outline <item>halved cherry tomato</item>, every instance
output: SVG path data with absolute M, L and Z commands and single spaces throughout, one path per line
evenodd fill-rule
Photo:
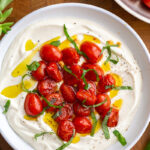
M 56 82 L 50 79 L 46 79 L 46 80 L 39 81 L 37 87 L 38 90 L 40 94 L 45 96 L 49 94 L 54 93 L 57 89 L 57 87 Z
M 110 74 L 105 75 L 99 82 L 98 85 L 98 91 L 101 93 L 105 93 L 111 90 L 113 88 L 108 88 L 106 89 L 107 86 L 113 86 L 114 84 L 114 87 L 116 83 L 114 77 Z
M 142 0 L 146 6 L 150 8 L 150 0 Z
M 102 105 L 98 107 L 96 107 L 97 112 L 100 114 L 104 112 L 105 111 L 106 113 L 109 109 L 110 111 L 110 106 L 111 102 L 109 96 L 105 94 L 99 94 L 98 93 L 97 98 L 96 104 L 98 104 L 106 100 L 106 102 Z
M 76 48 L 68 47 L 70 48 L 66 48 L 62 50 L 62 55 L 63 57 L 62 58 L 65 64 L 69 66 L 70 66 L 74 64 L 78 63 L 79 59 L 79 56 L 76 50 L 74 49 Z
M 73 87 L 63 83 L 60 88 L 60 90 L 65 101 L 71 103 L 75 102 L 76 100 L 76 93 Z
M 38 115 L 41 111 L 42 113 L 43 108 L 42 105 L 42 101 L 41 101 L 39 96 L 36 94 L 31 93 L 27 94 L 24 105 L 24 108 L 27 115 L 32 115 L 33 116 Z
M 82 89 L 80 89 L 77 93 L 76 95 L 77 99 L 81 101 L 81 102 L 85 101 L 85 103 L 83 104 L 88 105 L 94 105 L 96 101 L 96 95 L 94 95 L 94 94 L 89 92 L 89 91 Z
M 61 121 L 59 124 L 58 128 L 57 133 L 60 138 L 65 141 L 69 141 L 73 134 L 73 131 L 75 128 L 74 124 L 70 121 L 68 120 L 63 120 L 65 121 Z
M 83 72 L 81 66 L 76 64 L 74 66 L 73 64 L 70 68 L 75 75 L 79 78 L 81 77 Z
M 104 74 L 104 72 L 100 66 L 96 64 L 91 64 L 85 63 L 82 65 L 83 69 L 87 69 L 85 70 L 90 69 L 94 69 L 97 73 L 99 77 L 100 81 L 101 80 Z M 96 75 L 94 71 L 90 71 L 88 72 L 87 72 L 86 76 L 85 76 L 87 80 L 98 81 L 96 79 Z
M 101 52 L 100 46 L 99 48 L 95 43 L 94 43 L 87 41 L 86 41 L 82 43 L 80 47 L 80 50 L 84 52 L 87 56 L 88 57 L 87 61 L 90 63 L 96 63 L 101 60 L 102 56 L 101 54 L 100 56 Z
M 44 79 L 46 76 L 46 63 L 43 61 L 38 62 L 40 63 L 40 66 L 38 67 L 36 71 L 32 71 L 32 73 L 31 73 L 34 78 L 39 81 Z
M 71 119 L 73 116 L 73 111 L 72 104 L 66 104 L 62 107 L 63 108 L 56 110 L 60 112 L 60 115 L 54 119 L 58 122 L 62 122 L 60 121 Z
M 74 113 L 78 116 L 89 116 L 90 114 L 90 109 L 82 106 L 79 102 L 77 102 L 73 104 Z
M 50 62 L 57 62 L 61 60 L 62 59 L 62 55 L 58 47 L 53 46 L 53 45 L 48 44 L 43 46 L 42 46 L 40 50 L 40 55 L 43 60 Z
M 63 103 L 63 99 L 61 95 L 58 93 L 52 93 L 54 94 L 50 94 L 46 96 L 46 98 L 52 105 L 56 105 L 57 106 L 62 104 Z M 53 112 L 53 111 L 57 110 L 57 109 L 53 107 L 49 107 L 51 108 L 47 109 L 48 112 Z M 43 103 L 43 107 L 44 107 L 48 106 L 46 102 L 43 100 L 42 103 Z
M 85 134 L 90 133 L 92 128 L 92 124 L 89 118 L 85 117 L 75 117 L 73 121 L 76 131 L 77 132 L 83 134 Z
M 55 63 L 49 63 L 46 69 L 48 76 L 54 80 L 54 81 L 59 82 L 62 80 L 62 74 L 60 70 L 59 69 L 58 65 Z

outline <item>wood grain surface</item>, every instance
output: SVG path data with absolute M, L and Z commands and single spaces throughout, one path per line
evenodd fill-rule
M 112 12 L 127 22 L 141 37 L 149 50 L 150 52 L 150 24 L 145 23 L 135 18 L 125 11 L 114 2 L 114 0 L 14 0 L 12 4 L 8 7 L 13 7 L 14 9 L 12 14 L 8 19 L 8 21 L 12 21 L 16 22 L 22 18 L 24 16 L 35 10 L 48 5 L 60 3 L 75 2 L 90 4 L 103 8 Z M 132 149 L 133 150 L 144 150 L 144 148 L 147 142 L 150 141 L 150 124 L 149 126 L 142 137 L 138 142 Z M 2 137 L 0 134 L 0 150 L 12 150 L 12 149 L 6 142 Z

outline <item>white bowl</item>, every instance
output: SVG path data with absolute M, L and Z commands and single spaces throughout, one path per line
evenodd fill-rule
M 118 17 L 111 13 L 101 8 L 89 5 L 74 3 L 67 3 L 61 4 L 53 5 L 46 7 L 40 9 L 26 16 L 13 26 L 12 30 L 6 35 L 5 35 L 0 44 L 0 68 L 5 54 L 12 41 L 21 30 L 25 29 L 29 25 L 35 21 L 48 18 L 65 17 L 71 16 L 90 20 L 95 22 L 95 23 L 99 24 L 119 39 L 128 46 L 141 69 L 142 73 L 143 82 L 142 93 L 141 103 L 133 120 L 129 129 L 126 133 L 125 136 L 128 142 L 127 147 L 122 147 L 119 142 L 111 146 L 108 150 L 119 150 L 130 149 L 137 141 L 141 136 L 145 130 L 149 122 L 150 114 L 150 109 L 149 111 L 150 103 L 149 99 L 150 95 L 149 89 L 150 85 L 150 56 L 148 51 L 146 47 L 141 39 L 138 35 L 128 24 Z M 22 140 L 12 129 L 9 125 L 4 114 L 0 113 L 0 129 L 1 133 L 7 142 L 16 150 L 32 150 L 31 146 Z M 2 108 L 0 108 L 0 112 L 2 113 Z

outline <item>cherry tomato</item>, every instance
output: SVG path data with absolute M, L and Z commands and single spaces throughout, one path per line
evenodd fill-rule
M 58 47 L 53 46 L 53 45 L 48 44 L 43 46 L 42 46 L 40 50 L 40 55 L 43 60 L 50 62 L 57 62 L 61 60 L 62 59 L 62 55 Z
M 91 64 L 85 63 L 82 65 L 83 69 L 87 69 L 85 70 L 90 69 L 94 69 L 97 73 L 99 77 L 100 81 L 101 80 L 104 74 L 104 72 L 100 66 L 96 64 Z M 86 76 L 85 76 L 87 80 L 97 81 L 95 72 L 94 71 L 91 71 L 87 72 Z
M 76 50 L 74 49 L 76 48 L 68 47 L 70 48 L 66 48 L 62 50 L 62 53 L 63 57 L 62 58 L 65 64 L 69 66 L 72 66 L 70 65 L 74 64 L 78 63 L 79 59 L 79 56 Z
M 73 64 L 70 68 L 75 75 L 79 78 L 81 78 L 83 72 L 81 66 L 76 64 L 74 66 Z
M 73 104 L 73 108 L 74 112 L 77 116 L 89 116 L 90 114 L 90 109 L 82 106 L 79 102 L 77 102 Z
M 37 115 L 41 112 L 42 112 L 43 109 L 42 104 L 42 103 L 39 96 L 36 94 L 30 93 L 28 94 L 27 94 L 24 105 L 24 108 L 27 115 L 32 115 L 33 116 Z
M 60 112 L 60 115 L 56 118 L 54 119 L 58 122 L 62 122 L 60 121 L 71 119 L 73 116 L 73 109 L 71 104 L 66 104 L 62 107 L 63 108 L 56 110 Z
M 85 101 L 85 103 L 83 104 L 88 105 L 94 105 L 96 101 L 96 96 L 88 91 L 83 89 L 80 89 L 77 93 L 76 95 L 77 99 L 81 101 L 81 102 Z
M 97 98 L 96 104 L 98 104 L 106 100 L 106 102 L 102 105 L 98 107 L 96 107 L 97 112 L 100 114 L 104 111 L 108 112 L 106 111 L 110 110 L 110 106 L 111 102 L 109 96 L 105 94 L 99 94 L 98 93 Z
M 148 7 L 150 8 L 150 0 L 143 0 L 144 4 Z
M 46 69 L 48 76 L 54 80 L 54 81 L 59 82 L 62 80 L 62 74 L 60 70 L 59 69 L 58 65 L 55 63 L 49 63 Z
M 57 133 L 60 138 L 65 141 L 69 141 L 71 138 L 73 134 L 73 131 L 75 128 L 74 124 L 70 121 L 68 120 L 63 120 L 65 121 L 61 121 L 59 124 L 58 128 Z
M 103 55 L 99 55 L 101 54 L 101 50 L 100 47 L 99 47 L 95 44 L 91 42 L 87 41 L 86 41 L 82 43 L 80 47 L 80 50 L 84 52 L 87 56 L 88 57 L 87 61 L 90 63 L 96 63 L 101 60 L 102 56 Z
M 34 78 L 39 81 L 44 79 L 46 76 L 46 63 L 43 61 L 38 62 L 40 63 L 40 66 L 38 67 L 36 71 L 32 71 L 32 73 L 31 73 Z
M 92 128 L 92 124 L 90 120 L 88 119 L 90 118 L 84 117 L 75 117 L 73 121 L 76 131 L 77 132 L 82 134 L 86 134 L 90 133 Z
M 62 104 L 63 103 L 63 99 L 59 93 L 52 93 L 54 94 L 50 94 L 45 97 L 52 105 L 56 105 L 57 106 Z M 56 110 L 57 109 L 53 107 L 49 107 L 51 108 L 47 109 L 48 112 L 52 112 Z M 46 102 L 43 100 L 42 103 L 43 103 L 43 107 L 44 107 L 48 106 Z
M 63 83 L 60 88 L 60 90 L 65 101 L 71 103 L 75 102 L 76 100 L 76 93 L 73 87 L 72 87 L 68 85 Z
M 110 74 L 105 75 L 99 82 L 98 85 L 98 91 L 101 93 L 105 93 L 111 90 L 113 88 L 110 88 L 106 89 L 106 86 L 110 86 L 114 85 L 114 87 L 116 83 L 114 77 Z
M 40 94 L 45 96 L 49 94 L 53 93 L 57 90 L 57 86 L 55 81 L 48 79 L 40 81 L 39 80 L 37 87 L 38 90 Z

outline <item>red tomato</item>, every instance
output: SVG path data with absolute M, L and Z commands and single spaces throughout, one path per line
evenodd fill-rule
M 94 105 L 96 101 L 96 96 L 88 91 L 86 90 L 80 89 L 77 93 L 76 95 L 77 99 L 81 101 L 82 103 L 85 99 L 86 100 L 85 103 L 85 105 Z
M 60 90 L 65 101 L 71 103 L 75 102 L 76 100 L 76 93 L 73 87 L 72 87 L 68 85 L 63 83 L 60 88 Z
M 54 81 L 59 82 L 62 80 L 62 74 L 60 70 L 59 69 L 58 65 L 55 63 L 49 63 L 46 69 L 48 76 L 54 80 Z
M 59 93 L 52 93 L 54 94 L 50 94 L 46 96 L 46 98 L 52 105 L 56 105 L 57 106 L 62 104 L 63 103 L 63 99 Z M 51 112 L 56 110 L 57 109 L 53 107 L 49 107 L 51 108 L 47 109 L 47 111 Z M 44 107 L 48 106 L 46 102 L 43 100 L 42 103 L 43 103 L 43 107 Z
M 38 62 L 40 63 L 40 65 L 37 69 L 36 71 L 32 71 L 32 73 L 31 73 L 34 78 L 39 81 L 39 80 L 43 80 L 46 76 L 46 70 L 45 72 L 46 67 L 46 63 L 43 61 Z
M 96 95 L 96 86 L 95 82 L 91 81 L 87 81 L 87 83 L 88 83 L 90 87 L 87 91 L 89 91 L 91 93 Z M 80 82 L 78 84 L 78 88 L 80 89 L 84 89 L 85 85 L 86 84 L 82 81 L 84 80 L 80 80 Z
M 96 104 L 98 104 L 106 100 L 107 100 L 104 104 L 98 107 L 96 107 L 97 112 L 100 114 L 104 111 L 106 112 L 111 109 L 110 108 L 111 101 L 108 95 L 104 94 L 99 94 L 98 93 L 97 98 Z
M 90 133 L 92 128 L 92 124 L 89 118 L 85 117 L 75 117 L 73 121 L 76 131 L 77 132 L 82 134 L 86 134 Z
M 40 55 L 43 60 L 50 62 L 57 62 L 61 60 L 62 59 L 62 55 L 59 49 L 57 49 L 59 48 L 52 45 L 48 44 L 43 46 L 42 46 L 40 50 Z
M 81 77 L 83 72 L 81 66 L 76 64 L 74 66 L 73 64 L 70 68 L 75 75 L 79 78 Z
M 40 94 L 45 96 L 49 94 L 53 93 L 57 90 L 57 86 L 55 81 L 48 79 L 40 81 L 39 80 L 37 87 L 38 90 Z
M 79 59 L 79 56 L 76 50 L 74 49 L 76 48 L 68 47 L 70 48 L 66 48 L 62 50 L 62 55 L 63 57 L 62 58 L 65 64 L 69 66 L 72 66 L 70 65 L 74 64 L 78 63 Z
M 27 115 L 32 115 L 33 116 L 37 115 L 41 112 L 42 112 L 43 109 L 42 104 L 42 103 L 39 96 L 36 94 L 30 93 L 28 94 L 27 94 L 24 105 L 24 108 Z
M 102 54 L 100 57 L 101 51 L 100 47 L 99 47 L 95 44 L 91 42 L 87 41 L 86 41 L 82 43 L 80 47 L 80 50 L 84 52 L 87 56 L 88 57 L 87 61 L 90 63 L 96 63 L 101 60 L 102 56 Z
M 74 124 L 70 121 L 68 120 L 64 120 L 66 121 L 61 121 L 59 124 L 58 128 L 57 133 L 60 138 L 65 141 L 69 141 L 71 138 L 73 134 L 73 131 L 75 128 Z
M 64 107 L 61 107 L 63 108 L 56 110 L 60 112 L 60 115 L 56 118 L 54 119 L 58 122 L 62 122 L 60 121 L 71 119 L 73 116 L 73 109 L 71 104 L 65 104 Z
M 99 82 L 98 85 L 98 91 L 101 93 L 105 93 L 111 90 L 113 88 L 110 88 L 106 89 L 106 86 L 110 86 L 114 85 L 114 87 L 116 83 L 114 77 L 110 74 L 105 75 Z
M 87 69 L 85 70 L 90 69 L 94 69 L 97 73 L 99 75 L 99 79 L 101 80 L 104 74 L 104 72 L 100 66 L 96 64 L 91 64 L 85 63 L 82 65 L 83 69 Z M 98 81 L 96 79 L 96 75 L 94 71 L 90 71 L 88 72 L 87 72 L 86 76 L 85 76 L 87 80 Z
M 108 127 L 116 127 L 118 123 L 119 119 L 119 110 L 115 108 L 112 108 L 112 110 L 109 116 L 109 118 L 107 124 Z M 102 118 L 103 120 L 105 116 L 107 113 L 108 112 L 103 112 L 101 116 Z
M 90 114 L 90 109 L 88 108 L 83 107 L 79 102 L 75 102 L 77 103 L 74 103 L 73 108 L 75 115 L 80 116 L 89 116 Z
M 150 8 L 150 0 L 143 0 L 144 4 L 148 7 Z

